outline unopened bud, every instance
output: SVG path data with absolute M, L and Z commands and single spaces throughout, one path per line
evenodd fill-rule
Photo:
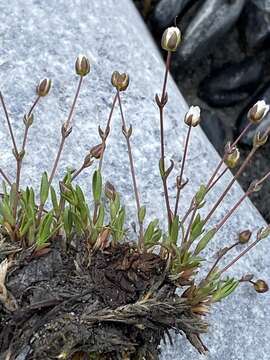
M 224 162 L 227 166 L 229 168 L 235 168 L 237 165 L 239 161 L 240 157 L 240 153 L 237 147 L 233 147 L 229 152 L 225 153 Z
M 33 114 L 30 114 L 30 116 L 28 115 L 24 115 L 23 121 L 26 127 L 29 127 L 33 124 L 34 116 Z
M 127 88 L 129 84 L 129 78 L 128 74 L 124 73 L 120 74 L 118 71 L 114 71 L 111 78 L 111 82 L 114 87 L 119 91 L 125 91 Z
M 248 120 L 249 120 L 254 123 L 257 124 L 262 121 L 264 117 L 265 117 L 269 110 L 269 105 L 266 105 L 265 101 L 263 100 L 262 100 L 255 103 L 248 112 Z
M 262 133 L 258 131 L 254 136 L 253 141 L 253 147 L 258 148 L 262 146 L 266 143 L 268 139 L 268 135 L 266 133 L 260 134 Z
M 201 111 L 199 106 L 191 106 L 185 116 L 184 121 L 188 126 L 192 126 L 195 127 L 200 123 L 201 117 L 200 118 Z
M 239 233 L 238 238 L 238 240 L 240 244 L 244 244 L 248 243 L 249 239 L 250 240 L 252 233 L 249 229 L 245 230 Z
M 86 155 L 84 160 L 83 167 L 86 168 L 92 165 L 93 162 L 91 154 L 90 153 Z
M 269 286 L 268 285 L 264 280 L 260 279 L 253 283 L 255 291 L 259 293 L 264 293 L 268 291 L 269 290 Z
M 46 96 L 49 92 L 51 87 L 51 79 L 45 78 L 42 80 L 41 80 L 37 87 L 36 91 L 38 96 L 42 97 Z
M 108 199 L 113 200 L 115 199 L 116 194 L 116 190 L 114 186 L 109 182 L 107 181 L 105 185 L 105 195 L 106 195 Z
M 91 156 L 97 159 L 100 159 L 105 149 L 105 144 L 99 144 L 91 148 L 90 152 Z
M 83 55 L 79 55 L 76 60 L 75 64 L 75 68 L 77 75 L 84 77 L 85 76 L 90 72 L 90 63 L 87 57 Z
M 176 51 L 181 40 L 181 33 L 178 27 L 168 27 L 164 32 L 162 36 L 161 45 L 164 50 L 174 52 Z

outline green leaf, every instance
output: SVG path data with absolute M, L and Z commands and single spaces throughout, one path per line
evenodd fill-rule
M 165 176 L 165 169 L 164 162 L 161 158 L 159 161 L 159 167 L 161 178 L 164 178 Z
M 95 227 L 98 229 L 102 229 L 104 222 L 105 212 L 104 205 L 102 204 L 100 204 L 98 212 L 97 220 L 95 224 Z
M 22 224 L 19 230 L 20 234 L 20 238 L 21 237 L 25 236 L 28 231 L 30 227 L 33 223 L 33 219 L 31 219 L 27 220 L 23 225 Z
M 52 185 L 50 188 L 51 199 L 54 211 L 56 215 L 58 215 L 60 210 L 57 198 L 56 193 Z
M 73 219 L 71 211 L 69 207 L 67 207 L 64 209 L 63 218 L 63 223 L 65 232 L 68 238 L 69 237 L 70 237 L 72 231 L 73 225 Z
M 233 279 L 228 279 L 227 281 L 219 283 L 217 289 L 212 295 L 212 297 L 213 301 L 217 302 L 220 301 L 228 296 L 238 287 L 239 283 L 239 281 L 232 278 Z
M 123 231 L 125 219 L 125 209 L 126 208 L 122 207 L 116 220 L 114 225 L 115 229 L 116 237 L 117 241 L 121 241 L 124 235 L 124 229 Z
M 38 247 L 45 244 L 52 234 L 51 229 L 51 227 L 53 219 L 53 211 L 49 211 L 42 219 L 39 228 L 38 232 L 37 237 L 36 243 Z
M 143 223 L 146 213 L 146 208 L 147 207 L 143 206 L 141 207 L 140 207 L 138 215 L 139 221 L 141 223 Z
M 201 185 L 199 189 L 195 195 L 195 201 L 197 206 L 200 206 L 204 199 L 206 194 L 207 194 L 207 187 L 205 185 Z
M 9 223 L 11 226 L 15 226 L 15 219 L 14 219 L 12 211 L 9 205 L 6 201 L 4 201 L 0 203 L 0 213 L 3 217 L 5 221 Z
M 97 205 L 100 201 L 102 189 L 102 178 L 101 174 L 99 170 L 96 170 L 93 175 L 92 188 L 95 205 L 96 203 Z
M 170 232 L 170 241 L 174 244 L 176 245 L 177 244 L 179 229 L 179 216 L 176 216 L 173 220 L 171 225 Z
M 214 228 L 212 229 L 211 229 L 207 232 L 206 233 L 201 239 L 197 245 L 195 251 L 194 250 L 194 255 L 198 255 L 208 244 L 209 242 L 214 236 L 216 232 L 216 229 Z
M 190 236 L 190 241 L 191 243 L 203 233 L 203 230 L 204 222 L 205 221 L 201 220 L 200 214 L 197 214 L 197 215 L 191 227 Z
M 45 204 L 48 198 L 49 191 L 49 187 L 48 176 L 46 172 L 44 172 L 42 176 L 40 190 L 40 198 L 41 204 Z

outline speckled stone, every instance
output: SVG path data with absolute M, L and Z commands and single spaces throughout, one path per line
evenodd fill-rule
M 158 167 L 159 151 L 158 113 L 154 98 L 155 93 L 161 91 L 164 64 L 142 20 L 130 0 L 46 0 L 11 0 L 7 2 L 0 2 L 0 31 L 1 35 L 0 58 L 0 83 L 10 114 L 17 139 L 22 142 L 22 118 L 34 99 L 35 86 L 41 77 L 52 77 L 54 83 L 50 96 L 42 100 L 35 113 L 35 122 L 29 133 L 29 142 L 23 170 L 23 184 L 38 187 L 41 171 L 50 170 L 56 151 L 61 124 L 67 116 L 75 90 L 77 79 L 74 73 L 74 60 L 80 52 L 89 56 L 92 65 L 91 74 L 85 79 L 74 118 L 73 131 L 68 140 L 55 183 L 60 179 L 66 166 L 78 166 L 82 161 L 87 150 L 99 141 L 97 130 L 98 123 L 104 127 L 113 96 L 110 77 L 113 70 L 129 71 L 131 81 L 129 89 L 123 96 L 123 104 L 127 122 L 133 124 L 132 144 L 142 202 L 148 207 L 147 219 L 157 216 L 166 222 Z M 268 360 L 270 351 L 269 310 L 270 293 L 259 296 L 244 284 L 232 297 L 212 309 L 210 333 L 203 338 L 210 350 L 208 360 Z M 106 153 L 104 178 L 114 183 L 124 199 L 129 214 L 134 216 L 135 210 L 125 143 L 121 131 L 118 108 L 113 119 L 112 131 Z M 197 127 L 192 133 L 192 148 L 187 157 L 189 183 L 179 204 L 182 211 L 187 207 L 193 191 L 206 181 L 219 160 L 218 155 L 201 130 Z M 169 100 L 165 112 L 166 151 L 169 158 L 174 158 L 178 171 L 186 130 L 182 120 L 187 106 L 173 81 L 169 78 Z M 258 229 L 264 222 L 250 201 L 246 201 L 236 215 L 229 221 L 209 248 L 209 259 L 219 247 L 234 241 L 237 231 L 247 228 Z M 232 272 L 239 275 L 252 272 L 264 278 L 270 278 L 269 242 L 260 245 L 236 265 Z M 173 336 L 174 346 L 162 345 L 162 360 L 178 359 L 185 360 L 201 358 L 185 339 Z M 1 109 L 0 146 L 0 166 L 13 178 L 15 173 L 8 130 Z M 215 213 L 217 222 L 243 193 L 237 184 L 227 197 L 224 205 Z M 79 181 L 89 195 L 91 187 L 91 169 L 81 175 Z M 228 174 L 207 201 L 208 208 L 232 176 Z M 169 188 L 172 201 L 176 193 L 172 179 Z

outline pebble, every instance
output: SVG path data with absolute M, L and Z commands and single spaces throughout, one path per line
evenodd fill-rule
M 217 41 L 221 39 L 231 28 L 237 20 L 245 4 L 245 0 L 236 0 L 232 1 L 218 0 L 205 0 L 199 8 L 197 13 L 192 20 L 185 31 L 183 44 L 179 47 L 178 56 L 180 61 L 186 63 L 191 61 L 194 62 L 209 53 L 209 52 Z
M 204 101 L 210 105 L 216 107 L 222 107 L 231 106 L 238 103 L 246 98 L 253 93 L 262 79 L 263 75 L 263 67 L 260 61 L 259 61 L 254 57 L 249 57 L 238 63 L 227 63 L 220 68 L 212 71 L 212 73 L 203 80 L 199 86 L 198 91 L 198 96 Z

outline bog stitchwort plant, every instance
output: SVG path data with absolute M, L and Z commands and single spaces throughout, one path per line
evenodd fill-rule
M 255 135 L 252 149 L 206 216 L 202 216 L 200 209 L 204 207 L 209 192 L 214 190 L 216 184 L 229 169 L 236 169 L 239 163 L 240 153 L 237 145 L 250 126 L 261 122 L 269 110 L 264 101 L 258 101 L 249 111 L 246 127 L 235 141 L 226 145 L 223 156 L 206 183 L 202 184 L 195 194 L 185 214 L 179 212 L 182 193 L 187 184 L 184 175 L 192 133 L 201 121 L 200 107 L 191 106 L 184 118 L 187 130 L 180 172 L 176 179 L 176 190 L 175 203 L 171 203 L 167 181 L 174 167 L 173 160 L 167 168 L 165 163 L 164 110 L 168 103 L 167 84 L 172 57 L 181 41 L 181 33 L 177 27 L 170 27 L 163 33 L 161 45 L 167 53 L 165 73 L 161 94 L 155 97 L 160 119 L 160 155 L 159 166 L 164 195 L 168 227 L 165 232 L 160 228 L 158 219 L 145 223 L 146 208 L 141 202 L 132 152 L 132 126 L 127 125 L 123 109 L 122 98 L 129 85 L 129 75 L 113 72 L 111 82 L 114 89 L 114 96 L 105 129 L 98 127 L 100 143 L 92 147 L 76 170 L 68 169 L 57 190 L 53 184 L 62 153 L 72 131 L 74 113 L 78 97 L 85 78 L 90 72 L 90 61 L 84 56 L 79 56 L 74 66 L 78 77 L 77 88 L 67 120 L 62 124 L 59 147 L 50 171 L 42 174 L 38 195 L 30 185 L 25 188 L 21 188 L 21 168 L 27 149 L 27 141 L 34 119 L 34 111 L 39 102 L 50 93 L 51 79 L 43 79 L 37 87 L 36 98 L 32 106 L 23 118 L 24 132 L 22 147 L 18 145 L 14 135 L 8 111 L 1 92 L 0 99 L 10 135 L 16 164 L 16 179 L 11 179 L 1 167 L 0 172 L 3 179 L 3 190 L 0 203 L 1 242 L 0 285 L 0 299 L 3 306 L 2 313 L 12 313 L 20 307 L 19 303 L 7 288 L 7 275 L 23 252 L 28 254 L 28 262 L 46 257 L 53 248 L 61 247 L 67 257 L 73 257 L 74 249 L 81 254 L 81 268 L 90 269 L 97 257 L 111 254 L 107 260 L 114 259 L 115 253 L 124 252 L 121 270 L 126 271 L 125 265 L 131 257 L 143 266 L 152 271 L 154 260 L 162 262 L 162 271 L 155 280 L 150 277 L 135 299 L 117 307 L 107 308 L 94 317 L 86 314 L 81 321 L 80 325 L 110 322 L 143 330 L 157 327 L 166 334 L 169 329 L 181 331 L 199 352 L 204 353 L 207 349 L 200 339 L 200 334 L 207 331 L 207 324 L 204 319 L 213 305 L 230 295 L 243 282 L 249 282 L 259 294 L 269 289 L 264 279 L 255 280 L 253 275 L 247 274 L 238 279 L 226 276 L 226 272 L 243 256 L 270 234 L 270 227 L 259 229 L 253 241 L 251 232 L 248 228 L 240 232 L 235 243 L 228 244 L 218 251 L 215 261 L 203 279 L 197 280 L 197 274 L 204 265 L 204 250 L 246 197 L 257 191 L 270 176 L 270 171 L 260 179 L 253 180 L 248 189 L 231 209 L 214 226 L 208 227 L 209 221 L 233 185 L 250 162 L 259 148 L 266 143 L 270 129 Z M 103 183 L 102 172 L 106 146 L 112 124 L 113 112 L 119 106 L 123 133 L 126 143 L 137 212 L 138 240 L 135 245 L 128 240 L 125 222 L 125 207 L 121 202 L 121 196 L 110 182 Z M 79 185 L 74 185 L 74 180 L 88 167 L 95 167 L 92 179 L 92 193 L 94 206 L 90 209 Z M 155 358 L 146 345 L 135 351 L 134 346 L 126 343 L 126 347 L 119 350 L 122 359 Z M 67 358 L 78 350 L 78 344 L 63 342 L 62 347 L 50 345 L 50 351 L 54 350 L 58 358 Z M 105 359 L 110 350 L 94 349 L 88 344 L 84 350 L 94 359 Z M 235 248 L 239 249 L 239 254 L 223 265 L 224 256 Z M 159 294 L 164 284 L 170 289 L 166 296 Z M 37 353 L 43 353 L 39 342 Z M 78 243 L 73 239 L 83 239 Z

